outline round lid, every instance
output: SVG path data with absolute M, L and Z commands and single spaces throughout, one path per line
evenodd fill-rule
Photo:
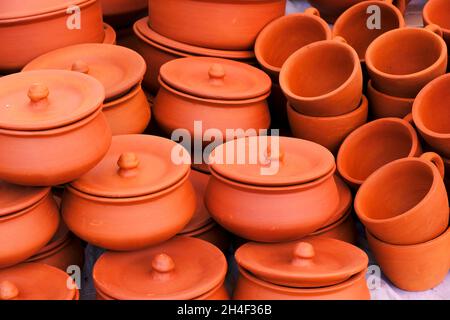
M 70 6 L 75 5 L 79 5 L 93 0 L 38 0 L 40 1 L 32 0 L 22 0 L 20 1 L 0 1 L 0 20 L 9 19 L 15 19 L 36 16 L 48 13 L 56 12 L 62 10 L 66 11 Z
M 350 189 L 345 183 L 339 176 L 335 175 L 334 177 L 336 184 L 338 188 L 339 196 L 339 205 L 334 215 L 324 224 L 324 228 L 325 228 L 333 224 L 342 218 L 347 213 L 350 208 L 352 204 L 352 194 Z
M 50 192 L 50 188 L 32 187 L 20 186 L 8 183 L 4 181 L 0 180 L 0 217 L 15 213 L 32 206 L 38 202 L 46 196 Z
M 33 263 L 24 263 L 5 269 L 0 269 L 0 301 L 3 300 L 73 300 L 77 294 L 77 290 L 73 282 L 73 288 L 68 288 L 67 284 L 70 278 L 66 273 L 54 267 L 45 264 Z
M 172 159 L 172 151 L 179 145 L 168 139 L 155 136 L 145 135 L 121 135 L 113 137 L 111 146 L 105 157 L 91 170 L 70 185 L 82 192 L 96 196 L 111 198 L 123 198 L 143 196 L 159 192 L 168 188 L 174 185 L 188 175 L 190 171 L 190 163 L 177 164 Z
M 160 70 L 161 79 L 168 85 L 175 89 L 194 96 L 207 99 L 224 100 L 240 100 L 256 98 L 268 93 L 271 87 L 271 81 L 268 75 L 256 68 L 244 63 L 219 58 L 203 57 L 188 57 L 170 61 L 163 65 Z
M 248 243 L 240 247 L 235 255 L 238 264 L 258 277 L 268 282 L 279 285 L 300 288 L 314 288 L 334 285 L 345 281 L 351 277 L 367 268 L 368 262 L 368 256 L 364 251 L 346 242 L 329 238 L 310 237 L 300 241 L 275 244 Z
M 58 70 L 41 70 L 17 73 L 0 78 L 0 128 L 16 130 L 46 130 L 60 127 L 74 123 L 92 114 L 101 107 L 104 99 L 104 88 L 99 81 L 87 75 L 75 72 Z
M 108 252 L 102 255 L 94 266 L 93 275 L 95 285 L 98 290 L 111 297 L 120 300 L 192 300 L 218 287 L 224 280 L 227 270 L 227 263 L 225 257 L 217 247 L 203 240 L 187 237 L 174 237 L 173 239 L 161 244 L 144 250 L 132 252 Z
M 110 100 L 117 97 L 125 94 L 143 79 L 146 69 L 146 64 L 143 58 L 136 52 L 127 48 L 119 46 L 107 44 L 96 44 L 82 44 L 66 47 L 52 51 L 37 58 L 24 67 L 23 71 L 47 69 L 71 70 L 87 74 L 95 78 L 101 82 L 105 89 L 106 100 Z
M 227 142 L 214 149 L 209 159 L 211 171 L 228 179 L 248 184 L 262 186 L 288 186 L 306 183 L 322 178 L 335 169 L 335 162 L 333 154 L 322 146 L 313 142 L 294 138 L 282 137 L 253 136 L 251 137 L 241 138 Z

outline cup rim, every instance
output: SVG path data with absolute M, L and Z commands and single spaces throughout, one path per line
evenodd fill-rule
M 405 102 L 406 103 L 411 102 L 411 103 L 416 99 L 412 98 L 408 98 L 393 96 L 380 91 L 374 86 L 371 79 L 369 79 L 367 86 L 367 90 L 370 91 L 374 92 L 377 95 L 385 99 L 393 101 Z

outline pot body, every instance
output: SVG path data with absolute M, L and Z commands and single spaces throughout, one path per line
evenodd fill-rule
M 111 132 L 105 117 L 101 110 L 97 110 L 94 114 L 74 124 L 61 128 L 45 131 L 17 131 L 0 129 L 0 179 L 16 184 L 36 186 L 51 186 L 63 184 L 75 180 L 94 167 L 103 157 L 109 149 L 111 142 Z
M 370 105 L 371 113 L 373 117 L 377 119 L 382 118 L 392 117 L 403 118 L 409 114 L 412 110 L 414 99 L 396 97 L 385 94 L 379 91 L 373 87 L 371 79 L 369 81 L 367 87 L 367 95 Z
M 347 242 L 353 244 L 357 244 L 357 232 L 354 220 L 352 216 L 352 210 L 349 210 L 344 217 L 343 217 L 335 223 L 327 227 L 320 229 L 312 234 L 310 236 L 330 238 L 339 240 Z

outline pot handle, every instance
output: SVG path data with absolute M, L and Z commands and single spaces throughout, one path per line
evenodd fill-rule
M 88 74 L 90 70 L 88 64 L 85 62 L 81 60 L 78 60 L 73 63 L 71 68 L 73 72 L 74 71 L 82 73 L 87 74 Z
M 445 166 L 443 161 L 441 157 L 437 154 L 433 152 L 426 152 L 420 156 L 420 158 L 426 161 L 428 161 L 435 165 L 437 168 L 442 178 L 444 178 L 445 174 Z
M 173 260 L 169 255 L 163 253 L 155 256 L 152 261 L 152 275 L 153 279 L 158 280 L 166 280 L 170 278 L 173 273 L 173 271 L 175 268 L 175 264 Z
M 47 101 L 47 99 L 49 95 L 49 90 L 47 86 L 45 84 L 41 83 L 36 83 L 32 84 L 28 91 L 28 96 L 33 103 L 39 103 L 45 101 Z
M 15 299 L 19 295 L 19 291 L 17 287 L 14 283 L 11 282 L 6 280 L 0 283 L 0 301 L 3 300 L 11 300 Z
M 120 176 L 126 178 L 136 176 L 138 167 L 140 162 L 138 157 L 135 153 L 129 152 L 127 153 L 123 153 L 120 157 L 117 163 L 118 164 L 119 168 L 118 172 Z
M 211 66 L 208 73 L 209 75 L 209 80 L 211 84 L 216 86 L 220 86 L 224 84 L 224 79 L 226 75 L 225 69 L 223 65 L 218 63 L 215 63 L 211 65 Z
M 313 264 L 313 259 L 315 256 L 315 252 L 314 248 L 310 243 L 306 242 L 299 242 L 296 246 L 294 250 L 294 256 L 292 260 L 292 264 L 296 266 L 301 267 L 309 266 Z
M 442 38 L 443 37 L 443 33 L 442 28 L 435 24 L 430 24 L 426 26 L 425 29 L 431 32 L 436 34 L 437 35 Z
M 307 8 L 304 12 L 304 14 L 314 15 L 315 16 L 320 17 L 320 13 L 319 10 L 313 7 L 311 7 Z

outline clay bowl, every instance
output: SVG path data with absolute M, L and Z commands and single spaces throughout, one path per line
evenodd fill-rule
M 349 8 L 343 13 L 339 17 L 336 21 L 333 27 L 333 36 L 342 36 L 356 51 L 361 61 L 364 62 L 366 51 L 371 42 L 379 36 L 391 30 L 404 27 L 405 23 L 402 13 L 393 5 L 388 1 L 363 1 Z M 367 25 L 369 16 L 368 11 L 370 6 L 377 6 L 380 11 L 381 23 L 380 27 L 369 29 Z
M 355 110 L 343 115 L 331 117 L 314 117 L 304 115 L 294 110 L 288 102 L 287 106 L 289 123 L 294 136 L 298 138 L 312 141 L 320 144 L 330 150 L 333 154 L 337 154 L 338 151 L 341 144 L 348 135 L 357 128 L 367 122 L 368 112 L 368 103 L 366 97 L 363 96 L 360 106 Z
M 367 87 L 367 97 L 369 101 L 370 107 L 370 113 L 375 119 L 391 117 L 402 118 L 406 116 L 411 113 L 414 99 L 406 98 L 395 97 L 381 92 L 374 88 L 371 80 L 369 80 Z
M 337 167 L 340 174 L 348 184 L 354 188 L 357 188 L 375 171 L 386 164 L 398 159 L 406 157 L 415 157 L 420 155 L 422 151 L 418 137 L 414 129 L 411 124 L 403 119 L 393 118 L 383 118 L 368 123 L 360 127 L 347 136 L 339 150 L 337 158 Z
M 381 240 L 392 244 L 403 245 L 417 244 L 431 240 L 443 233 L 447 228 L 449 220 L 448 198 L 443 181 L 444 171 L 444 165 L 442 160 L 436 153 L 425 153 L 419 158 L 404 158 L 388 164 L 378 170 L 369 177 L 360 188 L 355 199 L 355 210 L 361 221 L 374 236 Z
M 423 10 L 423 17 L 425 25 L 433 24 L 438 25 L 441 29 L 443 33 L 443 37 L 447 44 L 448 49 L 450 46 L 450 3 L 445 0 L 428 0 Z
M 308 45 L 298 50 L 288 58 L 281 69 L 280 78 L 280 85 L 290 104 L 297 112 L 311 116 L 335 116 L 345 114 L 355 110 L 361 102 L 363 83 L 361 65 L 357 54 L 353 48 L 347 44 L 339 37 L 333 40 L 319 41 Z
M 283 16 L 269 23 L 259 34 L 256 40 L 255 47 L 255 51 L 256 57 L 263 70 L 271 76 L 278 83 L 278 77 L 282 66 L 291 54 L 308 44 L 318 41 L 331 39 L 331 32 L 327 23 L 321 18 L 317 9 L 312 8 L 308 8 L 304 13 L 300 13 Z
M 437 152 L 446 158 L 450 158 L 450 128 L 448 124 L 450 117 L 450 74 L 446 74 L 429 83 L 419 94 L 414 102 L 413 109 L 413 119 L 420 134 L 429 145 Z
M 140 18 L 144 17 L 147 12 L 148 0 L 99 0 L 101 4 L 103 15 L 103 19 L 108 23 L 119 29 L 125 28 L 130 26 L 136 21 Z
M 366 65 L 373 84 L 378 90 L 386 94 L 398 97 L 407 98 L 414 98 L 425 85 L 437 77 L 446 72 L 448 56 L 447 47 L 442 37 L 442 31 L 437 25 L 428 25 L 425 29 L 413 28 L 404 28 L 392 30 L 381 35 L 371 43 L 366 52 Z
M 151 0 L 149 4 L 149 18 L 148 23 L 151 29 L 164 36 L 191 45 L 208 48 L 226 50 L 247 50 L 252 49 L 258 34 L 268 23 L 285 14 L 286 0 L 263 0 L 253 1 L 221 0 L 188 1 L 172 0 Z
M 366 233 L 370 248 L 374 254 L 376 260 L 384 273 L 394 285 L 403 290 L 410 291 L 423 291 L 431 289 L 440 284 L 448 274 L 450 266 L 448 255 L 450 248 L 450 227 L 446 231 L 429 241 L 413 245 L 394 245 L 381 241 L 369 232 Z

